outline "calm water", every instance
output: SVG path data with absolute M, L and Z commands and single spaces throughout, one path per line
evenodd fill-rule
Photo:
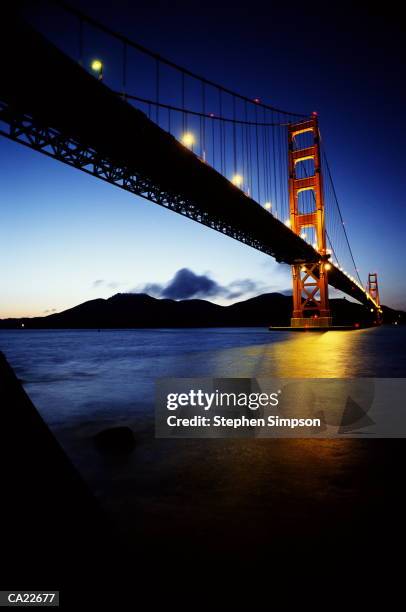
M 0 349 L 4 351 L 35 404 L 78 469 L 124 536 L 136 548 L 143 539 L 153 554 L 162 555 L 162 540 L 179 549 L 180 540 L 221 552 L 243 550 L 242 543 L 271 551 L 277 538 L 290 534 L 294 541 L 303 537 L 303 521 L 305 516 L 308 531 L 329 539 L 339 529 L 352 533 L 354 522 L 364 521 L 374 508 L 377 524 L 386 508 L 402 508 L 399 520 L 403 526 L 404 509 L 400 501 L 404 471 L 404 441 L 340 439 L 334 440 L 267 439 L 159 440 L 154 437 L 153 418 L 154 379 L 162 376 L 193 377 L 197 376 L 236 377 L 265 376 L 302 377 L 404 377 L 406 373 L 406 328 L 383 327 L 359 331 L 306 334 L 250 329 L 87 331 L 0 331 Z M 107 425 L 128 424 L 135 433 L 136 445 L 134 452 L 120 462 L 99 454 L 93 444 L 93 435 Z M 394 523 L 392 514 L 383 524 Z M 397 500 L 388 506 L 388 499 Z
M 383 327 L 358 331 L 305 334 L 285 332 L 273 333 L 261 328 L 205 329 L 183 330 L 106 330 L 99 332 L 92 330 L 15 330 L 0 331 L 0 348 L 6 355 L 43 417 L 54 428 L 96 419 L 148 418 L 152 413 L 155 378 L 168 376 L 187 377 L 209 376 L 224 377 L 278 376 L 329 377 L 402 377 L 406 376 L 406 328 Z

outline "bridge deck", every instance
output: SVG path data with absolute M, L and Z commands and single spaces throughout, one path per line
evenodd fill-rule
M 124 188 L 230 236 L 274 257 L 277 261 L 291 264 L 296 261 L 316 261 L 319 255 L 313 248 L 221 175 L 182 145 L 171 135 L 149 120 L 146 115 L 132 106 L 20 20 L 14 19 L 4 24 L 0 42 L 2 62 L 0 85 L 0 121 L 7 127 L 1 130 L 2 134 Z M 367 305 L 367 296 L 340 270 L 335 267 L 329 272 L 329 283 Z M 31 137 L 24 141 L 21 137 L 31 125 Z

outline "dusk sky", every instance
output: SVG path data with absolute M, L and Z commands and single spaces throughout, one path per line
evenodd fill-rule
M 368 272 L 377 272 L 382 300 L 386 305 L 406 309 L 406 291 L 403 273 L 406 259 L 404 153 L 402 34 L 395 17 L 352 13 L 341 4 L 335 21 L 331 5 L 328 14 L 300 10 L 235 2 L 126 2 L 118 0 L 113 3 L 71 2 L 103 23 L 188 68 L 245 95 L 279 107 L 305 113 L 317 110 L 342 211 L 362 280 L 366 281 Z M 267 291 L 285 291 L 290 288 L 290 270 L 265 255 L 209 229 L 1 137 L 0 142 L 1 212 L 0 254 L 2 263 L 2 290 L 0 317 L 41 315 L 54 310 L 59 311 L 95 297 L 107 297 L 118 292 L 138 291 L 153 283 L 165 287 L 181 268 L 212 278 L 218 290 L 207 291 L 208 298 L 225 304 L 239 292 L 239 299 Z

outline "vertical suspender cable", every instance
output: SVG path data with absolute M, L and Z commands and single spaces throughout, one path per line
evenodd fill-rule
M 257 106 L 255 106 L 255 129 L 256 149 L 256 153 L 257 175 L 257 201 L 260 203 L 261 198 L 260 181 L 259 155 L 259 146 L 258 123 L 258 117 Z
M 183 132 L 184 134 L 186 130 L 185 115 L 185 75 L 183 71 L 182 73 L 182 78 L 181 76 L 182 81 L 181 86 L 181 96 L 182 116 L 182 126 Z
M 160 92 L 160 63 L 158 59 L 156 59 L 156 122 L 159 126 L 159 112 Z
M 82 67 L 84 65 L 83 56 L 83 31 L 84 25 L 83 20 L 80 16 L 79 19 L 79 63 Z
M 205 87 L 206 87 L 204 82 L 202 82 L 202 105 L 203 121 L 201 142 L 202 152 L 202 157 L 206 162 L 206 91 Z
M 275 125 L 272 128 L 272 149 L 273 181 L 273 199 L 272 203 L 273 207 L 273 213 L 277 219 L 278 217 L 278 203 L 277 196 L 276 173 L 276 160 L 275 137 Z M 275 123 L 274 114 L 273 110 L 271 115 L 272 123 Z
M 126 99 L 126 86 L 127 66 L 127 45 L 125 41 L 123 44 L 123 61 L 122 74 L 123 94 L 123 98 Z
M 216 125 L 215 124 L 215 120 L 213 116 L 211 120 L 212 134 L 212 158 L 213 168 L 217 167 L 216 166 L 216 160 L 215 149 L 216 145 L 215 140 L 215 129 Z
M 236 119 L 236 103 L 235 96 L 233 96 L 233 157 L 234 175 L 238 174 L 237 173 L 237 150 Z
M 223 123 L 221 117 L 222 119 L 222 93 L 220 89 L 218 90 L 219 96 L 219 113 L 220 121 L 219 119 L 220 141 L 220 162 L 221 172 L 224 176 L 224 167 L 223 146 Z

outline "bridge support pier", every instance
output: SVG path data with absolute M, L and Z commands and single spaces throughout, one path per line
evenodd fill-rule
M 292 264 L 293 298 L 293 311 L 291 321 L 291 328 L 329 328 L 332 324 L 332 319 L 329 307 L 328 294 L 328 271 L 332 265 L 328 262 L 328 257 L 326 241 L 324 199 L 323 192 L 319 135 L 317 117 L 315 116 L 309 120 L 289 126 L 288 135 L 290 228 L 300 236 L 304 228 L 312 228 L 315 239 L 314 247 L 318 255 L 315 261 L 309 262 L 304 261 Z M 313 194 L 314 207 L 310 212 L 301 210 L 299 203 L 299 193 L 309 191 Z M 314 165 L 314 175 L 298 178 L 298 166 L 307 161 L 312 161 Z M 305 147 L 297 146 L 296 139 L 300 134 L 311 133 L 313 143 Z

